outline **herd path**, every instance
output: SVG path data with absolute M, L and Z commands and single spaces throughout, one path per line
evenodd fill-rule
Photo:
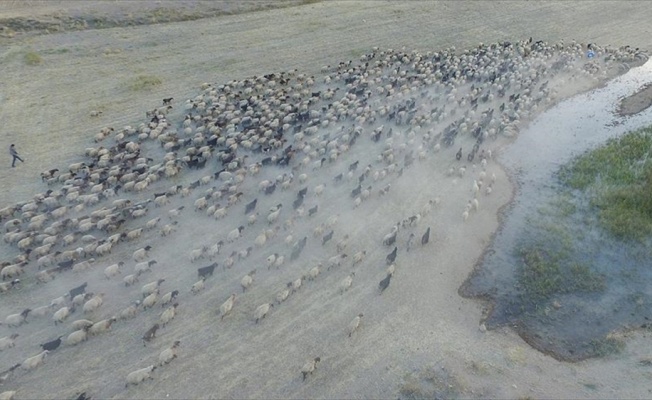
M 649 341 L 637 335 L 618 359 L 592 360 L 572 365 L 560 363 L 529 348 L 511 331 L 481 333 L 477 326 L 482 314 L 480 303 L 458 297 L 457 290 L 498 225 L 496 210 L 509 199 L 509 186 L 503 171 L 497 171 L 503 186 L 487 203 L 475 224 L 459 224 L 459 204 L 442 203 L 436 224 L 447 232 L 437 235 L 427 253 L 413 252 L 402 261 L 406 267 L 382 298 L 374 292 L 383 268 L 358 275 L 345 305 L 332 290 L 344 275 L 338 270 L 314 285 L 325 290 L 306 290 L 276 309 L 260 326 L 252 327 L 250 314 L 259 301 L 242 299 L 238 310 L 224 324 L 214 323 L 216 307 L 239 286 L 223 284 L 189 300 L 188 287 L 196 278 L 185 272 L 178 288 L 184 291 L 184 311 L 150 348 L 141 347 L 139 337 L 156 318 L 153 312 L 136 327 L 117 324 L 109 338 L 120 338 L 125 344 L 116 351 L 110 340 L 92 340 L 76 349 L 54 355 L 43 368 L 20 377 L 21 398 L 38 398 L 87 390 L 98 397 L 171 398 L 396 398 L 400 387 L 415 376 L 442 391 L 449 384 L 464 397 L 646 397 L 649 372 L 635 362 Z M 321 66 L 357 58 L 373 46 L 427 50 L 453 45 L 460 48 L 498 40 L 516 40 L 530 36 L 548 41 L 567 40 L 651 48 L 652 38 L 646 29 L 652 10 L 639 2 L 557 2 L 547 3 L 485 2 L 361 2 L 345 1 L 310 4 L 298 7 L 187 22 L 48 35 L 4 41 L 0 53 L 4 76 L 0 84 L 0 118 L 3 122 L 2 147 L 14 141 L 28 162 L 0 174 L 0 205 L 22 200 L 45 188 L 38 178 L 39 171 L 75 162 L 102 126 L 139 125 L 147 110 L 160 105 L 160 98 L 173 96 L 178 103 L 196 95 L 201 82 L 217 82 L 297 68 L 302 72 L 317 75 Z M 156 373 L 154 382 L 124 391 L 121 378 L 136 367 L 147 365 L 174 338 L 184 336 L 179 359 Z M 404 203 L 378 204 L 378 214 L 366 214 L 379 231 L 390 224 L 381 216 L 398 214 Z M 97 270 L 92 271 L 91 284 L 111 292 L 113 304 L 126 304 L 130 298 L 120 296 L 115 281 L 102 282 Z M 162 84 L 149 91 L 133 91 L 129 87 L 138 74 L 160 77 Z M 317 354 L 324 358 L 315 375 L 303 385 L 299 370 L 304 361 Z M 362 307 L 367 317 L 358 335 L 349 341 L 342 329 Z M 269 286 L 260 288 L 258 300 L 271 296 L 286 280 L 266 272 Z M 172 274 L 181 261 L 185 266 L 189 247 L 168 259 L 165 272 Z M 22 60 L 26 51 L 36 51 L 43 57 L 42 65 L 27 67 Z M 70 288 L 52 284 L 38 296 L 52 298 Z M 406 192 L 406 204 L 420 204 L 424 200 L 408 187 L 395 187 Z M 231 272 L 228 282 L 234 283 L 249 268 Z M 360 234 L 362 241 L 378 243 L 378 234 Z M 37 346 L 35 332 L 20 344 Z M 375 254 L 373 262 L 382 266 L 383 253 Z M 307 264 L 291 271 L 293 277 L 306 270 Z M 90 110 L 102 110 L 102 116 L 91 119 Z M 25 332 L 43 322 L 34 322 Z
M 321 66 L 357 58 L 372 47 L 417 49 L 421 51 L 434 50 L 453 45 L 462 48 L 485 42 L 522 39 L 530 36 L 548 41 L 567 40 L 650 48 L 652 43 L 649 27 L 652 11 L 641 2 L 603 1 L 556 2 L 431 2 L 329 1 L 295 7 L 176 23 L 62 33 L 25 38 L 1 39 L 0 54 L 3 76 L 0 82 L 0 119 L 2 123 L 2 149 L 13 142 L 29 162 L 0 174 L 0 187 L 9 188 L 0 193 L 0 205 L 28 198 L 41 187 L 36 177 L 40 171 L 69 163 L 79 158 L 80 151 L 89 144 L 92 136 L 103 126 L 137 125 L 144 117 L 145 111 L 159 105 L 160 98 L 172 96 L 178 99 L 192 98 L 203 81 L 219 82 L 297 68 L 307 74 L 317 74 Z M 138 75 L 149 75 L 161 78 L 162 84 L 150 91 L 132 91 L 130 87 Z M 43 59 L 41 66 L 26 66 L 22 58 L 27 51 L 37 51 Z M 91 110 L 102 110 L 101 118 L 90 118 Z M 45 3 L 32 2 L 34 7 L 47 7 Z

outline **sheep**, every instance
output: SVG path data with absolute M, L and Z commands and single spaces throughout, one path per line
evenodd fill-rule
M 59 336 L 57 339 L 46 342 L 47 343 L 40 344 L 40 347 L 44 350 L 53 351 L 57 349 L 61 345 L 63 336 Z
M 7 279 L 8 278 L 14 278 L 20 275 L 24 272 L 21 264 L 14 264 L 13 265 L 9 265 L 4 267 L 0 273 L 0 275 L 3 281 Z
M 97 308 L 98 309 L 103 303 L 104 292 L 94 296 L 83 305 L 83 311 L 85 314 L 94 312 Z
M 215 262 L 205 267 L 198 268 L 197 273 L 198 271 L 198 278 L 205 278 L 213 275 L 214 270 L 218 265 L 219 264 Z
M 125 276 L 123 279 L 123 281 L 126 287 L 133 285 L 137 282 L 138 282 L 138 274 L 132 274 Z
M 104 275 L 107 280 L 121 273 L 121 268 L 124 264 L 125 263 L 121 261 L 119 262 L 111 265 L 105 268 L 104 273 Z
M 431 228 L 429 226 L 426 231 L 423 235 L 421 239 L 421 244 L 424 245 L 428 243 L 429 241 Z
M 15 279 L 10 282 L 6 282 L 0 283 L 0 293 L 5 293 L 12 289 L 15 286 L 20 283 L 20 279 Z
M 308 274 L 308 278 L 307 279 L 311 281 L 317 278 L 317 277 L 320 273 L 320 269 L 322 265 L 320 262 L 319 264 L 311 269 Z
M 179 304 L 178 303 L 174 303 L 171 307 L 167 308 L 161 315 L 159 320 L 160 324 L 160 326 L 164 327 L 168 323 L 176 316 L 176 310 Z
M 99 321 L 94 324 L 89 328 L 88 332 L 93 336 L 93 335 L 97 335 L 110 329 L 112 323 L 116 321 L 117 319 L 116 317 L 112 317 L 112 318 Z
M 153 292 L 144 298 L 142 303 L 143 307 L 143 309 L 145 309 L 153 307 L 156 303 L 158 299 L 159 289 L 157 288 L 159 287 L 155 288 Z
M 227 237 L 227 241 L 230 243 L 234 242 L 236 240 L 240 237 L 243 230 L 244 230 L 244 226 L 239 226 L 238 228 L 234 229 L 228 233 Z
M 300 289 L 300 286 L 301 288 L 304 277 L 302 276 L 291 282 L 291 286 L 292 290 L 293 293 Z
M 10 336 L 1 338 L 0 339 L 0 351 L 3 351 L 9 348 L 15 347 L 15 339 L 20 335 L 16 333 L 15 333 Z
M 173 227 L 179 223 L 177 221 L 173 221 L 172 223 L 164 225 L 161 229 L 160 231 L 161 237 L 162 235 L 164 237 L 169 235 L 176 229 Z
M 336 251 L 339 253 L 340 253 L 345 250 L 348 244 L 349 234 L 345 235 L 343 239 L 337 243 L 336 247 Z
M 265 231 L 258 236 L 256 238 L 254 242 L 256 246 L 256 247 L 260 248 L 264 246 L 267 241 L 267 237 L 265 233 Z
M 12 314 L 6 317 L 4 325 L 11 327 L 17 327 L 25 323 L 27 323 L 26 319 L 28 314 L 32 311 L 31 309 L 27 308 L 20 313 L 14 314 Z
M 86 282 L 84 282 L 84 283 L 74 288 L 69 291 L 69 298 L 72 299 L 79 294 L 85 293 L 88 283 Z
M 348 336 L 351 337 L 353 333 L 357 330 L 360 324 L 363 314 L 361 313 L 352 320 L 348 326 Z
M 142 286 L 141 290 L 141 294 L 142 294 L 144 298 L 151 294 L 157 289 L 158 289 L 161 284 L 166 280 L 164 279 L 158 279 L 158 280 L 147 284 Z
M 55 326 L 60 323 L 63 323 L 74 310 L 74 307 L 63 307 L 56 311 L 53 315 L 53 319 Z
M 223 243 L 224 242 L 220 241 L 210 246 L 206 251 L 206 253 L 208 257 L 211 261 L 218 255 L 219 255 L 222 245 L 223 247 Z
M 159 328 L 160 327 L 158 323 L 155 323 L 151 328 L 146 331 L 142 338 L 143 340 L 143 345 L 146 346 L 146 343 L 151 341 L 156 335 L 156 333 Z
M 362 262 L 364 259 L 366 255 L 366 250 L 364 251 L 360 251 L 354 254 L 353 257 L 353 266 L 354 266 Z
M 282 290 L 277 294 L 276 299 L 278 304 L 282 303 L 284 301 L 288 298 L 290 293 L 291 283 L 289 283 L 286 288 Z
M 204 276 L 198 281 L 192 285 L 191 289 L 191 293 L 196 294 L 197 294 L 205 288 L 205 283 L 206 277 Z
M 353 280 L 354 275 L 355 277 L 355 272 L 352 272 L 352 273 L 343 279 L 340 283 L 340 294 L 342 294 L 346 291 L 351 287 Z
M 54 308 L 55 307 L 62 307 L 67 301 L 70 297 L 69 293 L 54 299 L 50 302 L 50 307 Z
M 74 264 L 72 270 L 73 272 L 78 273 L 84 271 L 89 268 L 90 268 L 91 264 L 96 260 L 94 258 L 90 258 L 90 259 Z
M 205 245 L 202 247 L 197 249 L 193 249 L 190 254 L 189 259 L 191 263 L 198 260 L 203 257 L 204 254 L 207 249 Z
M 175 341 L 171 347 L 162 351 L 159 356 L 159 365 L 162 366 L 169 363 L 170 362 L 177 357 L 177 349 L 179 346 L 181 342 L 179 341 Z
M 305 381 L 306 377 L 310 374 L 311 375 L 316 369 L 317 363 L 321 362 L 320 361 L 320 357 L 317 357 L 312 360 L 304 364 L 301 370 L 303 378 L 302 380 Z
M 394 250 L 386 256 L 386 264 L 388 265 L 392 264 L 395 260 L 397 256 L 397 247 L 395 246 Z
M 140 275 L 146 272 L 151 272 L 151 268 L 152 266 L 157 264 L 157 260 L 150 260 L 146 262 L 143 262 L 145 261 L 135 264 L 134 268 L 134 272 L 138 275 Z
M 179 292 L 178 290 L 174 290 L 174 291 L 169 292 L 162 296 L 160 300 L 161 307 L 163 307 L 168 304 L 178 296 Z
M 75 331 L 68 335 L 66 342 L 67 345 L 72 346 L 76 345 L 82 342 L 87 340 L 90 327 L 85 327 L 85 328 Z
M 71 325 L 72 329 L 75 330 L 84 329 L 82 328 L 90 327 L 94 324 L 92 321 L 84 319 L 74 321 Z
M 18 392 L 14 390 L 15 391 L 5 391 L 1 393 L 0 394 L 0 400 L 13 400 L 15 395 Z
M 151 246 L 147 246 L 139 249 L 135 251 L 134 252 L 132 257 L 135 262 L 138 262 L 143 261 L 147 258 L 148 254 L 148 253 L 151 249 Z
M 389 286 L 391 279 L 391 278 L 393 275 L 388 273 L 386 277 L 380 281 L 379 286 L 380 291 L 381 293 Z
M 240 283 L 242 287 L 243 293 L 252 285 L 253 281 L 253 277 L 256 272 L 256 270 L 254 269 L 242 278 Z
M 79 306 L 83 305 L 85 301 L 86 301 L 93 297 L 93 293 L 83 293 L 85 294 L 80 294 L 76 296 L 72 299 L 72 305 L 75 306 Z
M 124 320 L 133 318 L 137 315 L 138 311 L 138 306 L 140 305 L 140 301 L 135 302 L 124 309 L 117 315 L 120 320 Z
M 156 217 L 156 218 L 150 220 L 145 224 L 145 228 L 148 230 L 151 230 L 155 228 L 158 224 L 161 218 L 160 217 Z
M 227 316 L 231 311 L 235 302 L 236 294 L 232 294 L 220 307 L 219 312 L 220 310 L 221 318 L 219 319 L 223 320 L 225 316 Z
M 137 385 L 147 379 L 153 379 L 151 373 L 157 368 L 154 364 L 149 366 L 132 372 L 127 375 L 127 381 L 124 388 L 128 388 L 130 384 L 131 385 Z
M 265 317 L 269 311 L 274 305 L 271 303 L 265 303 L 256 308 L 255 312 L 254 313 L 255 323 L 257 324 L 261 319 L 265 318 Z
M 340 266 L 344 259 L 348 257 L 347 254 L 340 254 L 342 255 L 337 255 L 332 257 L 328 259 L 328 265 L 327 270 L 330 270 L 331 268 L 338 267 Z
M 49 350 L 45 350 L 35 356 L 28 358 L 21 364 L 21 368 L 25 370 L 30 370 L 34 369 L 38 367 L 44 363 L 45 358 L 49 352 Z
M 143 228 L 140 228 L 132 230 L 128 232 L 127 231 L 126 238 L 129 240 L 135 240 L 139 238 L 142 234 Z

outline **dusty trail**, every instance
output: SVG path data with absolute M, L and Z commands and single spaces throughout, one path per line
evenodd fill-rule
M 216 310 L 231 292 L 240 293 L 236 282 L 252 268 L 244 264 L 215 277 L 207 291 L 194 298 L 187 292 L 197 276 L 184 271 L 170 288 L 185 292 L 180 314 L 148 348 L 141 345 L 140 335 L 158 319 L 159 309 L 127 324 L 116 324 L 110 335 L 54 355 L 47 366 L 16 379 L 21 398 L 72 397 L 76 391 L 88 390 L 98 397 L 136 398 L 397 398 L 401 385 L 429 367 L 450 372 L 451 380 L 424 380 L 426 387 L 451 384 L 461 397 L 509 397 L 600 398 L 648 396 L 649 371 L 636 363 L 650 340 L 638 333 L 630 340 L 624 353 L 613 359 L 563 364 L 531 349 L 510 330 L 482 333 L 478 328 L 483 305 L 457 296 L 457 291 L 498 225 L 496 211 L 508 201 L 511 187 L 503 171 L 496 167 L 497 187 L 471 222 L 460 224 L 458 196 L 467 187 L 452 189 L 432 217 L 433 239 L 430 247 L 401 256 L 401 266 L 389 290 L 378 297 L 376 284 L 384 275 L 385 248 L 370 258 L 372 268 L 360 270 L 343 302 L 336 289 L 349 268 L 328 272 L 276 309 L 256 327 L 250 317 L 254 309 L 294 278 L 308 270 L 308 264 L 294 265 L 276 275 L 259 266 L 257 292 L 241 297 L 234 313 L 217 324 Z M 139 125 L 146 111 L 160 105 L 160 98 L 173 96 L 180 110 L 183 99 L 194 97 L 202 82 L 220 82 L 295 68 L 313 75 L 324 65 L 356 58 L 374 46 L 427 50 L 453 45 L 459 48 L 500 40 L 516 40 L 531 36 L 548 41 L 564 40 L 652 48 L 648 23 L 652 9 L 639 2 L 377 2 L 331 1 L 290 8 L 168 24 L 84 31 L 1 40 L 0 118 L 3 122 L 1 147 L 15 143 L 28 162 L 0 173 L 0 206 L 26 199 L 47 188 L 38 179 L 39 171 L 75 162 L 102 126 Z M 402 196 L 380 203 L 347 223 L 367 228 L 356 233 L 359 248 L 377 246 L 378 234 L 390 224 L 379 217 L 401 213 L 406 204 L 421 204 L 449 181 L 444 175 L 454 151 L 449 150 L 410 180 L 403 180 L 391 189 Z M 183 342 L 179 359 L 157 372 L 154 382 L 124 391 L 124 377 L 136 366 L 145 366 L 178 336 Z M 86 275 L 94 290 L 113 294 L 102 315 L 121 310 L 133 297 L 115 281 L 105 281 L 98 266 Z M 187 237 L 174 255 L 155 249 L 153 257 L 167 257 L 160 270 L 140 280 L 141 285 L 164 275 L 174 276 L 180 267 L 194 271 L 187 260 L 191 240 L 199 241 L 202 237 Z M 323 360 L 314 376 L 302 385 L 299 370 L 304 361 L 319 354 Z M 69 289 L 68 282 L 54 282 L 39 290 L 39 298 L 52 299 Z M 150 90 L 129 89 L 138 75 L 156 76 L 163 82 Z M 31 301 L 26 290 L 3 304 L 1 317 Z M 364 307 L 365 319 L 359 331 L 349 341 L 343 328 Z M 47 337 L 26 331 L 22 340 L 33 349 Z M 22 58 L 28 50 L 40 53 L 41 65 L 25 66 Z M 310 262 L 323 259 L 326 253 L 312 242 L 306 251 L 314 255 Z M 200 223 L 204 218 L 189 211 L 184 224 Z M 29 324 L 35 332 L 52 324 L 49 320 Z M 423 191 L 410 190 L 426 176 L 429 186 Z M 250 244 L 260 228 L 255 227 L 241 240 Z M 125 254 L 115 254 L 101 262 L 102 268 Z M 23 356 L 24 350 L 6 354 L 13 361 Z M 335 214 L 337 202 L 319 212 Z M 154 234 L 133 245 L 159 240 Z M 101 117 L 89 117 L 92 110 L 102 111 Z

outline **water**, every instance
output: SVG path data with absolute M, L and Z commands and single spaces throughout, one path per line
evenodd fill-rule
M 518 189 L 512 204 L 505 212 L 502 226 L 476 271 L 470 276 L 461 291 L 465 295 L 490 299 L 493 306 L 486 322 L 488 329 L 506 325 L 513 327 L 528 343 L 558 359 L 577 360 L 610 352 L 610 341 L 606 339 L 610 333 L 633 328 L 646 328 L 652 316 L 649 310 L 652 303 L 652 263 L 649 259 L 649 245 L 629 244 L 613 240 L 595 226 L 594 215 L 578 212 L 561 221 L 541 209 L 559 211 L 559 207 L 549 204 L 558 194 L 558 184 L 555 174 L 561 166 L 576 156 L 626 132 L 652 124 L 652 108 L 627 118 L 617 116 L 615 112 L 620 99 L 633 93 L 652 80 L 652 62 L 648 61 L 603 87 L 562 102 L 539 116 L 501 155 L 500 160 L 514 176 Z M 585 265 L 603 279 L 605 289 L 601 291 L 572 291 L 551 296 L 544 301 L 534 302 L 524 298 L 518 284 L 518 266 L 522 263 L 517 248 L 541 241 L 543 231 L 549 232 L 544 249 L 553 252 L 570 243 L 567 254 L 572 261 Z M 535 223 L 545 226 L 545 230 L 533 228 Z M 570 204 L 577 201 L 571 197 Z

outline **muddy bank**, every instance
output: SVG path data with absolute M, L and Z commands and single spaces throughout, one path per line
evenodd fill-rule
M 647 84 L 635 93 L 621 100 L 619 109 L 618 110 L 618 115 L 623 116 L 628 116 L 637 114 L 643 111 L 652 105 L 652 84 Z

